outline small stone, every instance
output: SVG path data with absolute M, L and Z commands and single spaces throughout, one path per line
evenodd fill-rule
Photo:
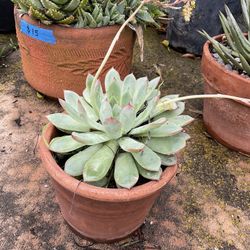
M 232 71 L 232 65 L 228 64 L 226 64 L 225 67 L 226 69 Z
M 213 56 L 214 58 L 218 59 L 219 57 L 218 53 L 214 53 Z
M 48 185 L 46 184 L 43 186 L 46 188 L 48 188 Z

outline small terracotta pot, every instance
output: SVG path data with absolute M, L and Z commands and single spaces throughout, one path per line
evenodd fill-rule
M 217 140 L 221 143 L 230 148 L 245 153 L 250 154 L 250 105 L 239 102 L 226 99 L 204 99 L 204 105 L 203 118 L 207 131 Z M 218 63 L 213 57 L 210 51 L 211 42 L 207 42 L 204 46 L 202 61 L 202 73 L 205 80 L 205 94 L 215 94 L 217 93 L 238 96 L 239 97 L 250 98 L 250 79 L 242 76 L 233 71 L 227 70 L 223 65 Z M 221 41 L 223 35 L 214 37 L 216 40 Z
M 116 25 L 92 29 L 81 29 L 56 25 L 46 26 L 26 15 L 20 15 L 16 8 L 15 12 L 16 30 L 20 48 L 24 75 L 26 79 L 33 88 L 42 93 L 50 97 L 57 98 L 63 98 L 63 90 L 72 90 L 81 95 L 85 85 L 86 77 L 88 73 L 95 74 L 101 63 L 112 41 L 120 26 Z M 129 74 L 131 69 L 133 50 L 135 39 L 135 32 L 127 27 L 122 33 L 100 77 L 102 84 L 105 74 L 112 66 L 119 72 L 122 78 Z M 43 40 L 38 40 L 27 35 L 20 31 L 21 24 L 21 20 L 35 26 L 34 35 L 38 34 Z M 36 31 L 36 27 L 44 29 L 50 32 L 49 39 L 40 30 Z M 54 40 L 55 43 L 44 42 L 47 40 Z M 32 28 L 28 27 L 29 31 L 32 33 Z M 27 28 L 25 25 L 24 30 Z
M 40 137 L 39 146 L 39 152 L 44 166 L 52 179 L 56 194 L 63 217 L 73 230 L 82 236 L 98 242 L 110 242 L 121 239 L 132 233 L 142 225 L 146 217 L 159 194 L 161 189 L 175 176 L 177 170 L 177 166 L 167 167 L 159 181 L 151 181 L 145 184 L 132 188 L 131 190 L 110 188 L 99 188 L 79 181 L 65 173 L 56 162 L 45 144 L 43 139 Z M 56 134 L 58 130 L 50 123 L 44 134 L 46 141 L 50 141 Z

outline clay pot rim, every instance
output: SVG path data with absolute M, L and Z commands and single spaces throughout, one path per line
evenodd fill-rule
M 83 182 L 82 181 L 79 185 L 79 181 L 73 177 L 70 176 L 65 173 L 56 162 L 48 148 L 45 143 L 42 137 L 39 138 L 38 148 L 40 156 L 47 171 L 54 180 L 61 185 L 67 190 L 76 194 L 90 199 L 110 202 L 126 202 L 141 199 L 150 195 L 156 192 L 165 186 L 175 175 L 177 171 L 177 165 L 174 165 L 165 169 L 159 181 L 150 181 L 144 184 L 135 187 L 130 190 L 124 189 L 116 189 L 96 187 Z M 50 122 L 45 129 L 44 136 L 47 141 L 51 140 L 56 129 Z
M 72 26 L 65 26 L 60 24 L 56 24 L 46 25 L 33 18 L 28 15 L 28 13 L 24 13 L 21 17 L 19 15 L 20 13 L 20 11 L 15 5 L 14 10 L 14 14 L 17 15 L 21 19 L 23 19 L 32 23 L 36 23 L 39 27 L 46 29 L 50 28 L 53 30 L 57 29 L 66 30 L 75 30 L 79 32 L 79 31 L 92 32 L 96 30 L 97 31 L 105 31 L 116 28 L 117 30 L 122 26 L 118 24 L 104 26 L 93 28 L 76 28 Z
M 209 40 L 204 44 L 203 49 L 203 56 L 207 57 L 207 58 L 212 65 L 213 63 L 213 66 L 218 68 L 226 74 L 234 78 L 236 78 L 247 83 L 248 84 L 250 84 L 250 78 L 246 78 L 240 75 L 235 73 L 235 72 L 228 70 L 222 64 L 218 63 L 216 59 L 212 56 L 212 53 L 211 53 L 209 48 L 211 44 L 211 43 Z M 222 34 L 218 35 L 213 37 L 213 38 L 218 41 L 220 42 L 225 34 Z

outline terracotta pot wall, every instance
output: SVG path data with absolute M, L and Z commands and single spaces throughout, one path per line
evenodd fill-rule
M 80 29 L 65 27 L 57 25 L 46 26 L 32 19 L 27 15 L 20 16 L 17 10 L 15 11 L 16 29 L 22 58 L 23 70 L 25 77 L 31 86 L 38 91 L 50 97 L 59 98 L 63 98 L 63 90 L 73 90 L 80 95 L 85 87 L 85 80 L 88 73 L 94 74 L 100 65 L 114 37 L 120 26 L 110 26 L 92 29 Z M 103 84 L 104 76 L 108 70 L 113 67 L 120 72 L 122 79 L 130 72 L 131 68 L 135 35 L 131 29 L 126 28 L 121 35 L 104 69 L 100 78 Z M 31 24 L 47 30 L 52 30 L 56 40 L 56 44 L 50 44 L 30 37 L 20 32 L 20 21 L 23 20 Z
M 239 102 L 225 99 L 206 99 L 204 102 L 204 109 L 203 116 L 205 125 L 208 131 L 213 137 L 226 146 L 235 150 L 250 154 L 250 107 Z M 241 97 L 250 98 L 250 78 L 243 77 L 232 71 L 226 70 L 224 66 L 218 63 L 212 56 L 209 49 L 210 44 L 208 41 L 204 47 L 202 62 L 202 73 L 205 80 L 204 90 L 206 94 L 212 94 L 217 93 L 237 96 Z M 216 39 L 221 40 L 222 36 L 217 36 Z
M 122 189 L 98 188 L 79 181 L 68 175 L 59 167 L 42 139 L 40 139 L 39 146 L 39 151 L 43 164 L 53 181 L 53 185 L 56 191 L 56 195 L 63 217 L 73 230 L 82 236 L 100 242 L 111 242 L 125 237 L 132 233 L 142 225 L 160 191 L 175 175 L 178 166 L 167 167 L 159 181 L 151 181 L 145 184 L 135 187 L 130 190 Z M 56 129 L 50 124 L 45 133 L 46 140 L 49 141 L 55 136 Z

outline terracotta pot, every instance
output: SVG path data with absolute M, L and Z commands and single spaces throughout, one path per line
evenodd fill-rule
M 39 140 L 39 152 L 44 166 L 52 179 L 56 194 L 63 217 L 73 230 L 82 236 L 100 242 L 109 242 L 124 238 L 133 232 L 141 226 L 159 194 L 161 189 L 174 177 L 177 170 L 177 166 L 167 167 L 159 181 L 151 181 L 145 184 L 132 188 L 131 190 L 110 188 L 103 188 L 95 187 L 79 181 L 65 173 L 56 162 L 42 139 Z M 49 141 L 56 135 L 56 129 L 51 123 L 46 130 L 45 135 L 46 140 Z
M 208 132 L 217 140 L 221 143 L 230 148 L 245 153 L 250 154 L 250 105 L 226 99 L 206 99 L 204 102 L 204 109 L 203 114 L 204 122 Z M 218 63 L 213 57 L 210 51 L 210 42 L 207 42 L 204 46 L 202 61 L 202 73 L 205 80 L 205 94 L 211 94 L 218 93 L 237 96 L 246 98 L 250 98 L 250 78 L 243 77 L 236 72 L 227 70 L 223 65 Z M 218 36 L 214 38 L 221 42 L 222 35 Z
M 63 98 L 63 90 L 73 90 L 80 95 L 85 87 L 85 80 L 88 73 L 95 74 L 103 59 L 112 41 L 120 26 L 116 25 L 92 29 L 80 29 L 55 25 L 46 26 L 31 18 L 27 15 L 20 16 L 18 10 L 15 10 L 16 31 L 20 47 L 24 75 L 26 79 L 33 88 L 42 93 L 50 97 L 59 98 Z M 120 74 L 122 78 L 129 74 L 131 69 L 133 50 L 135 39 L 135 34 L 130 28 L 126 28 L 122 33 L 102 73 L 100 79 L 103 83 L 104 77 L 109 68 L 114 67 Z M 26 35 L 27 29 L 34 38 Z M 27 23 L 35 26 L 27 27 Z M 25 31 L 21 33 L 20 27 Z M 21 27 L 21 19 L 23 25 Z M 41 40 L 37 40 L 37 36 Z

